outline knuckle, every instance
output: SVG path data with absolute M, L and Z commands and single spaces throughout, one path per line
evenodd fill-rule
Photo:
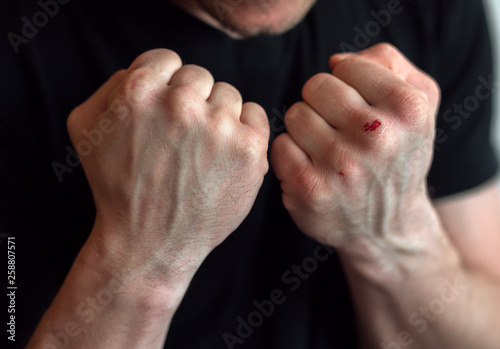
M 120 100 L 124 104 L 125 104 L 130 108 L 134 110 L 142 110 L 150 108 L 151 103 L 156 99 L 155 87 L 156 83 L 156 78 L 152 72 L 146 68 L 139 68 L 131 71 L 127 74 L 118 90 L 117 94 L 110 96 L 112 100 L 108 101 L 108 106 L 114 103 L 116 99 Z
M 349 121 L 347 122 L 353 122 L 353 124 L 357 124 L 358 121 L 363 120 L 366 118 L 367 114 L 371 112 L 364 106 L 352 103 L 348 103 L 340 101 L 339 103 L 340 103 L 344 113 L 344 117 Z M 345 99 L 341 100 L 345 101 Z
M 436 100 L 439 101 L 441 97 L 441 89 L 439 85 L 435 79 L 429 76 L 427 76 L 427 82 L 425 87 L 428 92 L 428 95 L 431 96 L 435 97 Z
M 192 126 L 194 123 L 203 121 L 206 111 L 204 107 L 205 101 L 187 84 L 168 89 L 164 103 L 167 110 L 167 117 L 171 120 L 188 127 Z
M 359 59 L 358 56 L 355 55 L 348 57 L 339 62 L 335 67 L 333 73 L 334 76 L 344 75 L 349 72 L 356 71 L 357 66 L 355 65 L 359 63 Z
M 287 111 L 285 115 L 285 119 L 284 120 L 287 127 L 293 124 L 297 121 L 300 120 L 301 116 L 305 114 L 307 111 L 308 107 L 306 103 L 301 101 L 302 102 L 297 102 L 292 105 Z
M 313 172 L 307 164 L 296 164 L 294 171 L 296 173 L 295 182 L 295 186 L 303 198 L 306 203 L 310 206 L 315 205 L 318 201 L 322 201 L 318 194 L 318 188 L 319 184 L 317 175 L 316 177 Z
M 430 104 L 428 96 L 422 91 L 410 86 L 401 87 L 395 88 L 391 94 L 393 97 L 393 102 L 397 107 L 398 114 L 402 121 L 408 122 L 410 124 L 419 124 L 428 118 L 430 113 Z
M 213 82 L 213 77 L 211 73 L 206 69 L 202 67 L 195 65 L 185 65 L 176 72 L 174 76 L 180 78 L 182 84 L 195 84 L 201 81 L 208 81 L 212 80 Z
M 302 94 L 305 98 L 305 96 L 309 96 L 314 94 L 324 86 L 328 81 L 328 80 L 333 78 L 334 77 L 330 74 L 324 73 L 319 73 L 310 78 L 305 84 L 302 90 Z
M 234 142 L 236 137 L 234 137 L 235 132 L 236 132 L 235 128 L 234 121 L 229 118 L 221 118 L 217 120 L 214 126 L 215 130 L 214 134 L 216 139 L 220 141 L 223 147 L 228 143 Z M 237 143 L 238 149 L 240 153 L 240 146 L 242 149 L 244 148 Z
M 179 55 L 175 52 L 171 50 L 165 49 L 154 49 L 145 52 L 139 55 L 134 61 L 131 66 L 131 68 L 147 67 L 151 62 L 160 60 L 163 61 L 169 61 L 178 65 L 182 65 L 182 61 Z
M 225 114 L 228 113 L 232 114 L 232 111 L 235 110 L 234 106 L 243 106 L 243 99 L 239 91 L 233 86 L 227 83 L 223 82 L 217 82 L 214 86 L 212 91 L 212 95 L 218 97 L 214 98 L 209 98 L 209 103 L 213 108 L 215 113 L 219 114 L 221 112 Z
M 298 185 L 302 188 L 305 202 L 306 206 L 314 210 L 320 210 L 330 205 L 332 198 L 332 194 L 329 189 L 321 184 L 321 179 L 316 175 L 302 173 L 298 178 Z
M 217 88 L 219 88 L 223 91 L 226 96 L 227 100 L 232 101 L 236 100 L 237 101 L 242 101 L 242 97 L 241 94 L 238 89 L 237 89 L 232 85 L 228 83 L 224 82 L 220 82 L 216 83 Z
M 261 137 L 254 132 L 250 132 L 252 133 L 245 137 L 245 141 L 240 143 L 240 149 L 242 154 L 245 159 L 250 160 L 254 160 L 268 157 L 267 156 L 265 143 L 267 146 L 267 143 L 261 141 Z
M 374 51 L 384 56 L 391 57 L 399 53 L 399 52 L 396 47 L 391 44 L 384 42 L 385 43 L 380 43 L 376 45 L 373 47 Z

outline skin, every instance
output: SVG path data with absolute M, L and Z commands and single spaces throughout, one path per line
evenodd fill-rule
M 209 24 L 225 32 L 234 37 L 241 38 L 249 37 L 261 34 L 280 34 L 290 29 L 300 22 L 309 11 L 316 1 L 314 0 L 217 0 L 168 0 L 171 2 Z
M 358 313 L 363 348 L 377 348 L 397 340 L 402 330 L 409 330 L 413 340 L 405 348 L 496 348 L 499 341 L 491 325 L 500 322 L 500 267 L 496 257 L 500 248 L 500 227 L 498 195 L 492 184 L 473 192 L 433 203 L 427 195 L 425 178 L 431 162 L 435 117 L 439 102 L 439 88 L 432 79 L 412 65 L 397 49 L 384 43 L 357 54 L 334 55 L 330 61 L 333 74 L 320 74 L 311 78 L 303 88 L 303 99 L 289 109 L 285 117 L 287 132 L 276 139 L 271 148 L 271 162 L 283 189 L 283 203 L 303 233 L 339 249 Z M 98 208 L 96 224 L 57 296 L 40 323 L 27 348 L 42 348 L 56 334 L 65 334 L 71 348 L 161 348 L 171 320 L 193 276 L 205 257 L 239 225 L 251 208 L 268 167 L 266 158 L 269 126 L 263 109 L 254 104 L 243 104 L 238 91 L 226 84 L 215 84 L 209 72 L 198 66 L 182 66 L 181 59 L 171 50 L 153 50 L 138 57 L 127 70 L 116 73 L 92 97 L 72 112 L 68 120 L 68 131 L 76 148 L 84 136 L 81 131 L 98 129 L 105 119 L 115 125 L 97 149 L 81 159 Z M 281 14 L 285 1 L 245 1 L 222 22 L 207 10 L 211 1 L 184 1 L 183 9 L 234 36 L 244 37 L 256 33 L 273 33 L 287 30 L 312 2 L 288 1 L 294 19 L 288 22 Z M 408 328 L 408 316 L 440 295 L 443 281 L 456 282 L 460 296 L 421 333 Z M 109 287 L 111 280 L 118 279 L 111 303 L 99 309 L 77 335 L 67 327 L 76 317 L 75 312 L 83 302 Z M 380 127 L 364 129 L 378 120 Z
M 181 58 L 174 52 L 161 49 L 146 52 L 137 58 L 127 70 L 116 73 L 91 97 L 72 112 L 68 119 L 68 131 L 77 151 L 84 138 L 82 130 L 97 130 L 106 120 L 116 128 L 104 137 L 102 145 L 86 156 L 80 154 L 97 208 L 96 223 L 59 293 L 38 327 L 28 348 L 44 348 L 55 334 L 65 330 L 67 324 L 79 319 L 82 332 L 70 340 L 71 348 L 158 348 L 162 346 L 171 320 L 194 274 L 208 254 L 238 227 L 251 209 L 268 168 L 267 155 L 269 126 L 264 109 L 253 103 L 242 103 L 241 94 L 233 87 L 224 83 L 215 83 L 210 73 L 201 67 L 182 64 Z M 97 311 L 94 319 L 83 322 L 78 310 L 82 303 L 108 289 L 112 279 L 118 280 L 120 285 L 106 311 Z

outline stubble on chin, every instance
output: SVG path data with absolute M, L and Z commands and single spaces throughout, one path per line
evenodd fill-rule
M 251 37 L 263 34 L 268 35 L 279 35 L 295 27 L 307 14 L 316 2 L 316 0 L 287 0 L 289 1 L 276 0 L 199 0 L 202 6 L 225 30 L 237 36 L 245 38 Z M 287 8 L 284 13 L 282 6 L 287 3 L 297 8 Z M 245 11 L 251 14 L 247 18 Z

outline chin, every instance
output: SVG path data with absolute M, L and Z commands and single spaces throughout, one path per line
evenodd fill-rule
M 229 31 L 241 37 L 250 37 L 263 34 L 270 35 L 279 35 L 289 30 L 297 25 L 308 13 L 317 0 L 218 0 L 220 1 L 207 0 L 205 7 L 216 20 Z

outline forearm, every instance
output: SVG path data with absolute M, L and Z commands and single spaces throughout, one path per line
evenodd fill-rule
M 112 260 L 109 256 L 104 256 L 90 246 L 94 243 L 92 236 L 81 251 L 54 301 L 43 317 L 31 339 L 28 349 L 62 347 L 81 348 L 161 348 L 173 315 L 181 301 L 193 273 L 178 274 L 175 278 L 166 272 L 162 277 L 142 269 L 145 264 L 133 267 L 133 257 L 130 264 Z
M 412 349 L 441 348 L 467 349 L 478 347 L 485 349 L 497 349 L 500 337 L 493 327 L 500 322 L 500 283 L 480 271 L 470 269 L 462 264 L 457 250 L 442 237 L 447 235 L 442 229 L 437 233 L 433 232 L 429 234 L 420 233 L 415 235 L 424 236 L 429 249 L 393 250 L 390 256 L 379 256 L 378 261 L 372 260 L 370 265 L 353 260 L 354 256 L 341 253 L 354 300 L 362 340 L 361 347 L 365 349 L 385 348 L 389 349 L 408 348 Z M 430 227 L 431 231 L 437 227 Z

